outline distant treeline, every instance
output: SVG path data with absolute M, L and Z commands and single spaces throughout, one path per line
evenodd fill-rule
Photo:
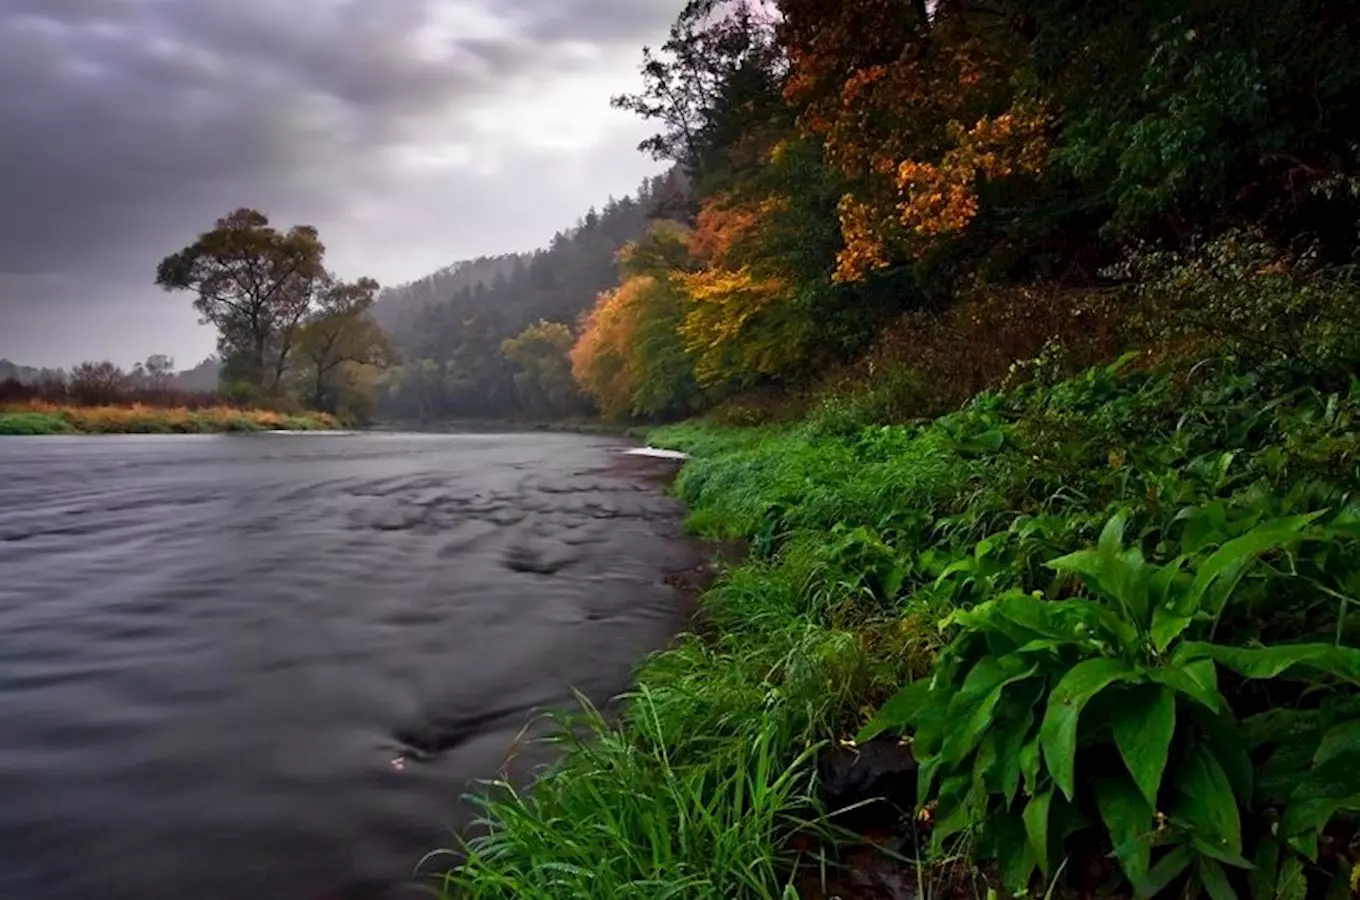
M 126 370 L 109 361 L 81 363 L 70 370 L 22 366 L 0 358 L 0 405 L 12 405 L 40 401 L 50 404 L 92 406 L 143 404 L 149 406 L 200 408 L 230 404 L 218 391 L 219 363 L 215 357 L 209 357 L 192 369 L 175 372 L 173 358 L 158 353 Z

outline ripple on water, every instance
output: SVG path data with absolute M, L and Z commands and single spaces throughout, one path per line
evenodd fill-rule
M 571 703 L 573 686 L 600 703 L 625 688 L 631 667 L 684 623 L 684 602 L 662 576 L 695 563 L 695 549 L 678 538 L 682 511 L 656 482 L 616 468 L 617 446 L 599 437 L 532 435 L 401 435 L 0 441 L 0 798 L 0 898 L 7 900 L 329 900 L 394 897 L 416 862 L 469 816 L 458 800 L 476 780 L 495 776 L 536 709 Z M 515 767 L 541 762 L 533 750 L 518 749 Z

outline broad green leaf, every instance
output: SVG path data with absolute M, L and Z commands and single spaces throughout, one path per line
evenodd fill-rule
M 1207 745 L 1220 764 L 1242 808 L 1250 808 L 1254 800 L 1256 771 L 1250 756 L 1250 748 L 1240 729 L 1228 713 L 1212 714 L 1202 708 L 1192 707 L 1190 713 L 1196 725 L 1205 735 Z
M 1147 838 L 1154 828 L 1154 808 L 1148 804 L 1137 786 L 1129 778 L 1121 777 L 1099 779 L 1094 786 L 1098 809 L 1110 836 L 1114 855 L 1131 883 L 1136 884 L 1147 876 L 1150 862 L 1151 842 Z
M 1342 805 L 1340 801 L 1328 799 L 1297 800 L 1291 799 L 1280 822 L 1280 832 L 1291 847 L 1311 860 L 1317 860 L 1317 837 Z
M 1140 624 L 1146 626 L 1151 618 L 1150 632 L 1158 653 L 1162 653 L 1174 638 L 1179 636 L 1189 622 L 1188 617 L 1185 623 L 1175 627 L 1165 619 L 1177 613 L 1177 601 L 1184 602 L 1174 591 L 1178 581 L 1184 580 L 1183 566 L 1186 560 L 1186 556 L 1180 556 L 1163 566 L 1156 568 L 1148 579 L 1147 590 L 1147 608 L 1142 613 L 1143 619 Z
M 1116 514 L 1105 524 L 1098 541 L 1098 548 L 1101 553 L 1110 556 L 1118 554 L 1123 548 L 1123 542 L 1126 524 L 1126 518 L 1121 514 Z
M 1282 865 L 1275 885 L 1274 900 L 1305 900 L 1307 893 L 1307 883 L 1303 863 L 1297 856 L 1290 856 Z
M 1193 854 L 1190 848 L 1182 845 L 1173 848 L 1151 867 L 1146 878 L 1141 883 L 1135 883 L 1135 900 L 1150 900 L 1158 895 L 1185 872 L 1192 862 Z
M 857 742 L 866 742 L 886 732 L 898 730 L 910 724 L 923 704 L 928 702 L 932 680 L 926 678 L 910 683 L 902 688 L 881 706 L 870 720 L 854 737 Z
M 1005 806 L 1009 807 L 1019 788 L 1021 776 L 1021 752 L 1034 724 L 1033 695 L 1037 694 L 1040 684 L 1035 682 L 1029 692 L 1030 697 L 1007 698 L 1006 706 L 1020 708 L 1008 708 L 1002 721 L 988 732 L 987 739 L 993 739 L 993 758 L 988 766 L 983 767 L 982 754 L 980 749 L 974 771 L 981 771 L 989 791 L 1002 795 Z
M 968 774 L 960 774 L 943 779 L 936 811 L 938 815 L 932 834 L 932 843 L 937 849 L 946 846 L 949 838 L 972 827 L 986 818 L 986 805 L 988 796 L 983 786 Z
M 1226 774 L 1212 752 L 1202 744 L 1195 744 L 1177 768 L 1176 785 L 1181 798 L 1176 808 L 1176 816 L 1189 825 L 1198 839 L 1195 844 L 1215 858 L 1236 864 L 1242 851 L 1240 817 L 1238 803 Z
M 1253 900 L 1274 900 L 1276 883 L 1279 870 L 1280 843 L 1268 834 L 1259 840 L 1253 860 L 1254 867 L 1249 876 L 1249 888 Z
M 1215 712 L 1220 711 L 1226 704 L 1218 690 L 1216 669 L 1212 660 L 1204 659 L 1182 662 L 1174 660 L 1168 665 L 1163 667 L 1146 670 L 1148 680 L 1165 685 L 1185 695 Z
M 1050 788 L 1032 797 L 1024 809 L 1023 816 L 1029 846 L 1044 876 L 1049 875 L 1049 863 L 1048 840 L 1050 810 L 1053 798 L 1053 792 Z
M 1128 663 L 1121 659 L 1097 658 L 1078 663 L 1061 679 L 1052 691 L 1040 732 L 1044 759 L 1055 782 L 1070 801 L 1075 795 L 1075 757 L 1078 723 L 1081 711 L 1093 696 L 1115 681 L 1132 681 L 1140 676 Z
M 1000 449 L 1004 441 L 1005 435 L 1004 431 L 1000 429 L 992 429 L 974 436 L 966 445 L 975 450 L 994 452 Z
M 992 714 L 1004 691 L 1008 686 L 1031 677 L 1037 671 L 1037 666 L 1030 666 L 1027 670 L 1014 674 L 997 684 L 983 696 L 975 700 L 971 708 L 964 707 L 968 717 L 946 738 L 941 753 L 947 763 L 954 764 L 960 762 L 975 748 L 980 737 L 992 723 Z
M 1029 881 L 1036 864 L 1028 841 L 1023 821 L 1019 815 L 1006 809 L 995 814 L 987 819 L 986 830 L 992 841 L 992 848 L 999 865 L 1003 884 L 1019 892 Z
M 1187 597 L 1176 597 L 1155 604 L 1152 611 L 1150 633 L 1155 648 L 1159 654 L 1164 653 L 1170 644 L 1183 633 L 1194 620 L 1196 610 L 1193 601 Z
M 1360 721 L 1350 721 L 1329 729 L 1323 737 L 1313 759 L 1314 765 L 1320 767 L 1344 758 L 1352 764 L 1360 762 Z M 1360 777 L 1359 771 L 1356 776 Z
M 1355 684 L 1360 682 L 1360 649 L 1324 644 L 1296 644 L 1257 648 L 1240 648 L 1204 643 L 1187 643 L 1178 648 L 1177 658 L 1206 657 L 1248 678 L 1259 679 L 1273 678 L 1296 665 L 1333 675 Z
M 1117 748 L 1135 782 L 1149 805 L 1156 807 L 1158 790 L 1168 757 L 1170 744 L 1175 730 L 1175 699 L 1173 691 L 1164 685 L 1149 684 L 1137 686 L 1123 694 L 1113 712 L 1113 732 Z
M 1324 513 L 1314 513 L 1263 523 L 1246 534 L 1225 543 L 1197 568 L 1196 575 L 1190 591 L 1199 606 L 1216 618 L 1220 615 L 1229 597 L 1242 577 L 1259 556 L 1272 550 L 1291 545 L 1302 538 L 1302 530 Z
M 1238 900 L 1236 893 L 1233 889 L 1220 863 L 1211 859 L 1201 859 L 1198 866 L 1198 872 L 1202 883 L 1211 900 Z
M 1093 580 L 1098 580 L 1105 570 L 1106 560 L 1102 554 L 1093 550 L 1081 550 L 1051 560 L 1045 565 L 1057 571 L 1081 575 Z

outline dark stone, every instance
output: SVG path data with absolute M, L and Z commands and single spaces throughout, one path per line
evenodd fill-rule
M 871 804 L 880 808 L 871 818 L 878 820 L 893 814 L 890 810 L 910 812 L 916 805 L 915 797 L 917 765 L 909 745 L 894 737 L 880 737 L 864 744 L 832 746 L 823 752 L 818 761 L 818 770 L 823 796 L 832 811 L 879 799 L 887 803 Z

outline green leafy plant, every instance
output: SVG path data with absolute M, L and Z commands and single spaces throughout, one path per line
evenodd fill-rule
M 936 803 L 933 840 L 938 848 L 966 831 L 999 860 L 1006 882 L 1022 888 L 1037 868 L 1046 876 L 1054 870 L 1064 841 L 1101 823 L 1105 842 L 1139 895 L 1151 897 L 1186 874 L 1217 900 L 1234 895 L 1229 869 L 1248 871 L 1243 822 L 1254 808 L 1256 777 L 1238 710 L 1251 702 L 1241 688 L 1225 693 L 1221 677 L 1243 681 L 1302 677 L 1316 693 L 1360 684 L 1360 651 L 1332 643 L 1233 646 L 1213 641 L 1265 557 L 1289 553 L 1304 543 L 1340 539 L 1311 514 L 1267 521 L 1199 553 L 1156 566 L 1124 543 L 1125 519 L 1117 515 L 1105 526 L 1097 546 L 1053 559 L 1048 595 L 1013 589 L 950 616 L 946 624 L 957 632 L 929 677 L 906 687 L 887 702 L 857 736 L 861 742 L 889 730 L 913 730 L 921 800 Z M 1360 789 L 1360 718 L 1327 730 L 1286 804 L 1278 835 L 1291 849 L 1316 857 L 1316 836 L 1338 810 L 1355 809 Z

